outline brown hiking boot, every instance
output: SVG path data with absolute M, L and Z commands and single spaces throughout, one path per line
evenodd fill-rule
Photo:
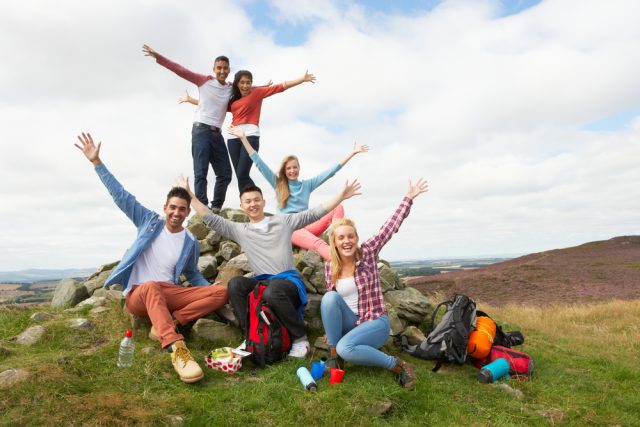
M 396 372 L 395 379 L 401 386 L 407 389 L 412 390 L 414 389 L 416 380 L 416 376 L 413 367 L 409 363 L 402 360 L 396 357 L 396 367 L 393 368 L 393 371 Z
M 192 357 L 188 349 L 183 341 L 176 341 L 171 346 L 173 350 L 170 354 L 173 366 L 182 381 L 188 383 L 193 383 L 200 380 L 204 377 L 204 373 L 196 361 Z

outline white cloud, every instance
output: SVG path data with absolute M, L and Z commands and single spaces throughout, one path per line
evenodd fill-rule
M 389 259 L 532 252 L 626 234 L 640 234 L 637 217 L 640 206 L 637 189 L 640 128 L 637 117 L 623 130 L 590 133 L 580 128 L 599 119 L 640 110 L 640 52 L 637 48 L 639 3 L 632 1 L 545 1 L 519 14 L 500 18 L 498 1 L 446 1 L 428 13 L 388 17 L 345 2 L 272 2 L 276 23 L 311 26 L 304 46 L 280 47 L 269 32 L 253 26 L 249 2 L 136 3 L 117 1 L 101 4 L 68 0 L 54 3 L 34 1 L 12 3 L 0 17 L 0 53 L 5 60 L 0 75 L 0 164 L 5 178 L 2 183 L 0 271 L 32 267 L 79 267 L 103 264 L 120 257 L 136 232 L 115 208 L 90 167 L 73 145 L 77 133 L 87 129 L 104 142 L 103 158 L 115 175 L 148 207 L 159 211 L 176 174 L 191 172 L 190 139 L 192 107 L 176 104 L 181 91 L 194 87 L 142 55 L 141 46 L 145 42 L 172 59 L 198 72 L 209 73 L 214 56 L 227 54 L 233 71 L 250 68 L 257 82 L 295 78 L 309 68 L 319 80 L 265 100 L 263 108 L 261 154 L 275 169 L 283 156 L 292 152 L 300 156 L 303 177 L 319 173 L 344 156 L 354 141 L 371 145 L 370 153 L 356 157 L 344 170 L 314 193 L 311 203 L 317 203 L 335 193 L 346 178 L 360 178 L 365 195 L 346 202 L 347 213 L 356 220 L 362 237 L 374 233 L 399 202 L 411 177 L 423 176 L 430 180 L 430 192 L 419 198 L 403 228 L 382 253 Z M 228 206 L 238 206 L 235 179 L 227 194 Z M 254 179 L 266 188 L 263 178 L 254 170 Z M 276 201 L 267 191 L 269 207 Z

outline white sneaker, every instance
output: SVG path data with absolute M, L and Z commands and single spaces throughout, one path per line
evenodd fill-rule
M 288 354 L 290 357 L 299 358 L 305 358 L 310 349 L 310 344 L 307 337 L 306 337 L 299 338 L 292 343 L 292 347 Z

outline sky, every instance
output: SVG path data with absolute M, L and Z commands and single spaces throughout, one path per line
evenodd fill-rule
M 640 2 L 633 0 L 554 0 L 532 1 L 466 0 L 352 1 L 334 0 L 146 1 L 114 0 L 108 2 L 23 0 L 3 2 L 0 18 L 0 167 L 2 171 L 0 215 L 0 271 L 40 268 L 95 267 L 119 259 L 136 236 L 135 228 L 113 203 L 88 162 L 73 145 L 79 132 L 88 131 L 102 144 L 101 159 L 140 203 L 160 213 L 168 190 L 180 173 L 191 175 L 190 132 L 194 107 L 176 102 L 185 89 L 197 96 L 197 88 L 141 54 L 144 43 L 193 71 L 209 74 L 216 55 L 230 56 L 232 72 L 249 68 L 257 84 L 295 79 L 309 69 L 318 79 L 266 99 L 262 108 L 260 155 L 274 170 L 285 155 L 295 154 L 300 158 L 302 178 L 315 176 L 343 158 L 355 143 L 370 145 L 370 152 L 357 156 L 311 196 L 312 207 L 338 193 L 347 179 L 359 178 L 364 195 L 345 201 L 346 215 L 355 220 L 362 240 L 374 234 L 406 194 L 409 179 L 426 178 L 430 191 L 417 198 L 399 233 L 385 246 L 380 257 L 391 260 L 519 255 L 640 233 L 640 78 L 639 26 Z M 265 191 L 268 212 L 276 210 L 274 192 L 254 167 L 252 177 Z M 226 207 L 239 207 L 235 177 L 228 189 Z

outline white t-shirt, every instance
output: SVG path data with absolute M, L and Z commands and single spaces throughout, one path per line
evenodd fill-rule
M 186 234 L 185 230 L 175 233 L 171 233 L 164 225 L 163 230 L 151 244 L 143 251 L 135 262 L 129 280 L 129 286 L 125 292 L 125 296 L 136 286 L 149 281 L 167 282 L 172 283 L 174 282 L 175 269 L 183 247 Z
M 269 224 L 270 217 L 265 217 L 264 219 L 256 223 L 252 223 L 251 226 L 254 228 L 263 232 L 266 232 Z
M 194 114 L 194 121 L 221 128 L 223 124 L 226 115 L 228 103 L 232 93 L 232 86 L 228 84 L 221 85 L 215 78 L 209 80 L 199 87 L 199 102 Z
M 356 314 L 358 314 L 358 294 L 357 287 L 353 276 L 348 278 L 338 279 L 335 286 L 337 292 L 341 296 L 352 311 Z

